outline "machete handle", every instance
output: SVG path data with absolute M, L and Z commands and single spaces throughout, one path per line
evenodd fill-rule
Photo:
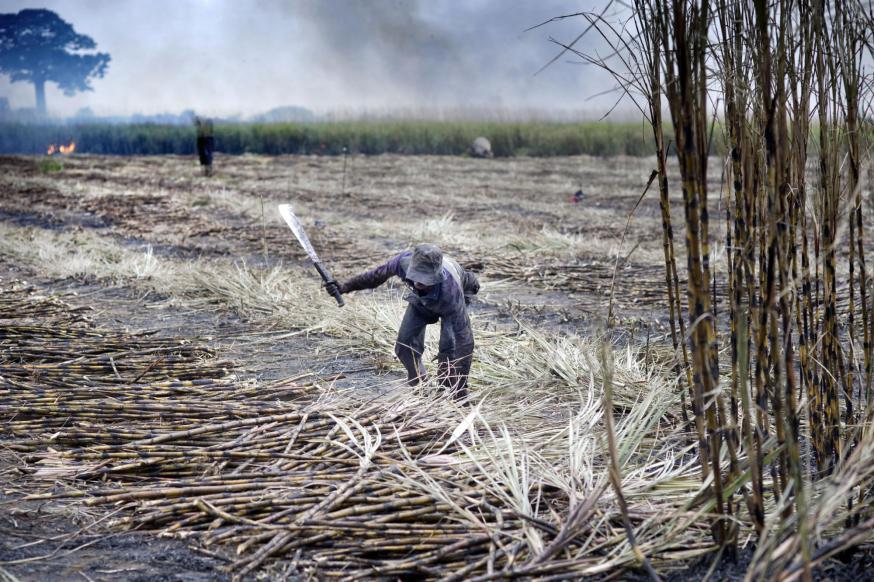
M 343 307 L 345 304 L 345 300 L 343 299 L 341 294 L 339 290 L 335 287 L 333 287 L 331 291 L 332 296 L 336 299 L 337 302 L 339 307 Z
M 345 302 L 338 288 L 336 280 L 331 275 L 325 267 L 319 262 L 314 262 L 314 266 L 326 284 L 335 284 L 328 290 L 335 299 L 340 307 L 344 307 Z

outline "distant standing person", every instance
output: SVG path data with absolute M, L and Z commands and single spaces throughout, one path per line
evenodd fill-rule
M 212 167 L 214 148 L 214 143 L 213 125 L 212 120 L 196 117 L 195 122 L 197 133 L 197 148 L 200 164 L 205 176 L 212 176 Z
M 426 326 L 441 321 L 438 360 L 438 381 L 456 400 L 467 398 L 467 383 L 471 364 L 474 342 L 467 306 L 479 290 L 479 282 L 475 274 L 467 271 L 454 260 L 444 256 L 441 250 L 433 244 L 419 244 L 411 251 L 402 252 L 382 265 L 339 284 L 333 283 L 341 293 L 376 288 L 393 276 L 401 278 L 410 288 L 410 292 L 403 297 L 409 302 L 399 330 L 395 347 L 395 353 L 407 370 L 409 385 L 414 386 L 426 378 L 423 358 Z

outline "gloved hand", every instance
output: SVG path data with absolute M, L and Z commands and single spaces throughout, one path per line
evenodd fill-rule
M 332 281 L 325 284 L 325 288 L 329 295 L 334 296 L 337 294 L 343 294 L 343 286 L 336 281 Z

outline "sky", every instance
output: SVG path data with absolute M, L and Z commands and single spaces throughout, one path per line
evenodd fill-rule
M 66 97 L 51 83 L 46 92 L 49 113 L 67 117 L 88 106 L 96 115 L 156 114 L 191 109 L 205 116 L 248 116 L 283 106 L 301 106 L 322 114 L 345 114 L 405 112 L 500 111 L 597 118 L 611 110 L 619 93 L 604 94 L 617 86 L 609 74 L 568 53 L 542 72 L 537 72 L 561 50 L 551 39 L 570 43 L 589 23 L 582 15 L 561 20 L 532 30 L 525 30 L 557 16 L 602 10 L 604 1 L 527 0 L 0 0 L 0 13 L 14 13 L 24 8 L 49 8 L 97 43 L 97 51 L 110 53 L 111 59 L 105 78 L 92 80 L 93 91 Z M 7 97 L 12 108 L 34 107 L 34 86 L 0 76 L 0 97 Z M 595 34 L 587 34 L 577 47 L 592 54 L 609 53 Z M 632 114 L 631 104 L 619 106 L 619 113 Z

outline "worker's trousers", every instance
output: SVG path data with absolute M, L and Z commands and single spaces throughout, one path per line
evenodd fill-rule
M 469 326 L 469 321 L 465 321 L 461 329 L 442 321 L 438 356 L 438 381 L 455 399 L 464 399 L 467 395 L 467 382 L 471 365 L 474 342 Z M 439 317 L 418 305 L 411 302 L 408 306 L 401 324 L 395 348 L 395 353 L 407 370 L 408 382 L 412 387 L 427 378 L 422 357 L 424 349 L 426 326 L 437 322 Z

